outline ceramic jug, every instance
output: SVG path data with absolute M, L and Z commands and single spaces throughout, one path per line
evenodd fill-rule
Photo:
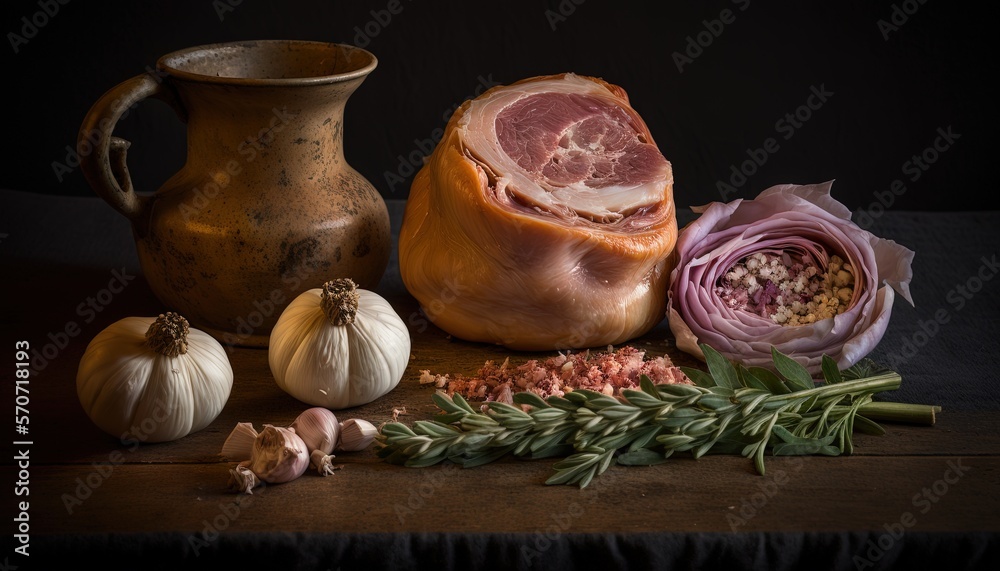
M 157 73 L 142 74 L 113 87 L 96 102 L 84 120 L 79 136 L 82 169 L 94 191 L 130 220 L 143 275 L 166 310 L 175 311 L 225 344 L 266 347 L 271 329 L 285 306 L 298 294 L 336 277 L 350 277 L 363 289 L 374 289 L 387 267 L 391 247 L 390 224 L 386 205 L 378 191 L 345 160 L 343 145 L 344 110 L 348 99 L 378 64 L 372 53 L 354 46 L 318 42 L 273 40 L 204 45 L 169 53 L 157 61 Z M 186 164 L 154 193 L 136 194 L 125 162 L 129 142 L 111 135 L 116 123 L 135 103 L 151 96 L 169 103 L 187 124 Z

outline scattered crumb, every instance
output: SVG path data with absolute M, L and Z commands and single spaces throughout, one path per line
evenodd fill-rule
M 576 389 L 586 389 L 617 397 L 623 389 L 638 389 L 640 375 L 647 375 L 654 384 L 671 383 L 691 384 L 690 380 L 671 361 L 668 356 L 645 359 L 646 351 L 627 346 L 615 351 L 610 346 L 606 352 L 563 353 L 543 360 L 532 359 L 518 366 L 512 366 L 508 357 L 500 365 L 488 360 L 473 377 L 432 374 L 429 370 L 421 370 L 420 385 L 430 384 L 450 395 L 458 393 L 467 399 L 513 403 L 513 393 L 531 391 L 542 397 L 561 396 Z
M 405 407 L 393 408 L 392 415 L 392 421 L 397 423 L 399 415 L 407 415 L 406 408 Z

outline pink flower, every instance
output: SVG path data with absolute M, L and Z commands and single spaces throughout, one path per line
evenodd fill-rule
M 814 374 L 821 372 L 821 358 L 825 353 L 835 359 L 841 368 L 849 367 L 865 357 L 879 343 L 888 325 L 895 291 L 913 305 L 909 290 L 914 252 L 890 240 L 879 238 L 852 223 L 850 210 L 830 196 L 832 181 L 816 185 L 778 185 L 763 191 L 756 199 L 716 202 L 692 209 L 701 216 L 681 230 L 675 251 L 678 261 L 671 275 L 666 316 L 679 349 L 703 359 L 698 343 L 705 343 L 729 358 L 749 366 L 771 367 L 771 346 L 806 366 Z M 724 301 L 719 295 L 727 272 L 748 256 L 759 252 L 792 254 L 791 259 L 807 255 L 824 267 L 834 254 L 849 264 L 854 273 L 853 296 L 837 310 L 842 312 L 804 325 L 781 325 L 769 316 L 747 311 Z

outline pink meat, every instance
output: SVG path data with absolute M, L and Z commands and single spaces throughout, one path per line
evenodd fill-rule
M 470 158 L 478 163 L 499 201 L 547 212 L 565 220 L 591 221 L 599 224 L 616 223 L 636 213 L 664 204 L 666 186 L 673 180 L 670 165 L 654 143 L 645 124 L 628 102 L 623 92 L 579 76 L 568 74 L 557 78 L 520 83 L 501 90 L 493 90 L 471 102 L 459 125 L 459 134 Z
M 565 187 L 577 183 L 596 189 L 619 185 L 650 183 L 667 162 L 655 146 L 644 140 L 620 105 L 614 105 L 591 96 L 548 92 L 525 97 L 499 113 L 496 119 L 496 130 L 501 147 L 518 166 L 531 175 L 539 185 L 550 188 Z

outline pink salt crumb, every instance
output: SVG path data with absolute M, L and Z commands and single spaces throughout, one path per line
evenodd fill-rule
M 667 356 L 645 359 L 646 351 L 627 346 L 615 351 L 610 346 L 606 352 L 563 353 L 543 360 L 532 359 L 518 366 L 512 366 L 507 358 L 499 366 L 493 361 L 487 361 L 474 376 L 430 374 L 429 370 L 421 370 L 420 384 L 431 384 L 451 395 L 457 393 L 470 400 L 513 404 L 513 393 L 529 391 L 542 397 L 560 396 L 578 389 L 585 389 L 616 397 L 621 396 L 622 389 L 639 389 L 640 375 L 647 375 L 654 384 L 693 384 Z

